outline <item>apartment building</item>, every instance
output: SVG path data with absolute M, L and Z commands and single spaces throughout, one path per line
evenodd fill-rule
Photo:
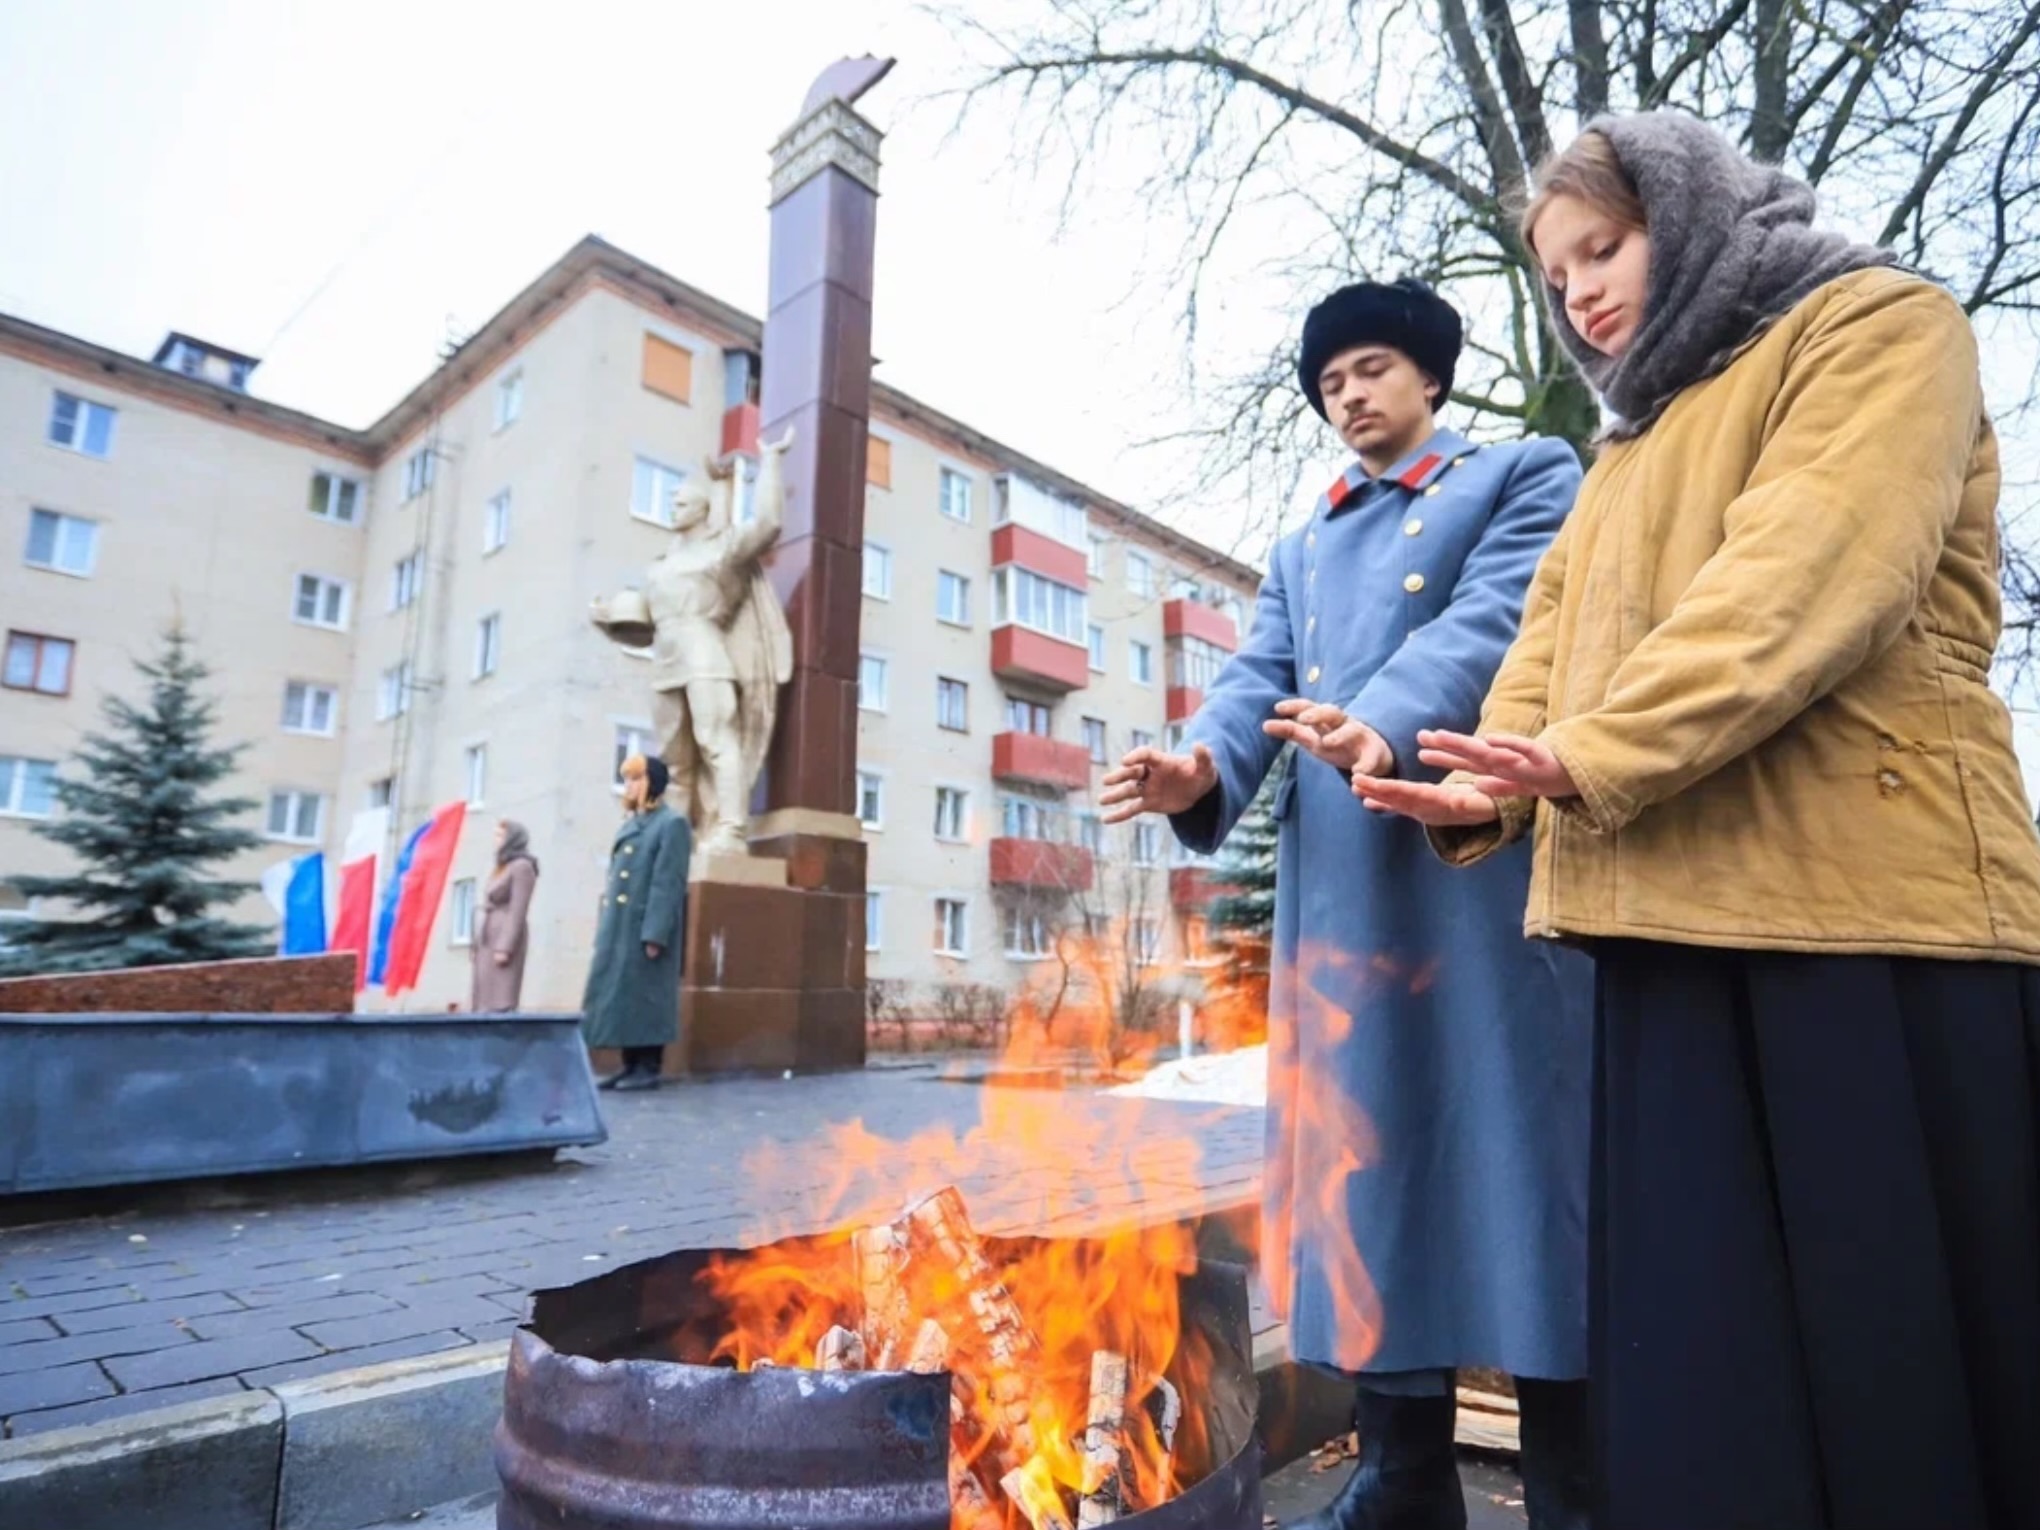
M 148 361 L 0 316 L 0 622 L 7 642 L 0 700 L 0 918 L 26 910 L 7 876 L 56 869 L 62 853 L 26 830 L 54 808 L 49 786 L 110 691 L 133 693 L 133 663 L 178 616 L 213 669 L 222 738 L 247 745 L 237 789 L 258 800 L 269 847 L 232 871 L 252 878 L 281 856 L 340 847 L 357 811 L 388 805 L 398 835 L 453 799 L 472 810 L 414 1009 L 465 1002 L 469 928 L 500 816 L 526 823 L 541 863 L 525 995 L 528 1008 L 577 1003 L 617 804 L 616 765 L 648 742 L 650 708 L 642 663 L 587 623 L 589 599 L 636 583 L 663 545 L 670 490 L 709 456 L 755 443 L 760 322 L 591 237 L 542 274 L 371 428 L 354 431 L 247 395 L 255 360 L 176 334 Z M 1121 935 L 1158 963 L 1197 958 L 1208 879 L 1156 825 L 1107 833 L 1091 806 L 1104 762 L 1181 724 L 1245 624 L 1256 573 L 883 385 L 875 389 L 868 474 L 859 722 L 859 810 L 869 841 L 868 972 L 913 983 L 1021 983 L 1072 918 Z

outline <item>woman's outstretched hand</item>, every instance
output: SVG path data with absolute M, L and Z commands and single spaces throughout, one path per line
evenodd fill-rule
M 1491 798 L 1508 797 L 1566 798 L 1578 795 L 1578 788 L 1565 767 L 1547 746 L 1527 737 L 1498 733 L 1482 737 L 1427 729 L 1417 734 L 1420 761 L 1430 767 L 1471 776 L 1470 788 Z
M 1372 811 L 1398 814 L 1430 827 L 1467 827 L 1496 822 L 1500 813 L 1494 798 L 1468 785 L 1433 783 L 1371 776 L 1356 770 L 1352 777 L 1352 792 Z

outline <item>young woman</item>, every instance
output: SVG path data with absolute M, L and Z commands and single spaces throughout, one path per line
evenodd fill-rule
M 528 941 L 528 911 L 538 872 L 538 864 L 531 850 L 528 832 L 522 824 L 506 819 L 499 822 L 496 833 L 496 863 L 483 896 L 480 930 L 475 933 L 471 950 L 473 968 L 471 1012 L 514 1012 L 519 1006 Z
M 1600 120 L 1547 168 L 1521 226 L 1544 274 L 1557 333 L 1618 419 L 1529 592 L 1522 629 L 1489 694 L 1478 735 L 1420 734 L 1441 783 L 1354 776 L 1368 805 L 1423 820 L 1446 859 L 1469 864 L 1534 829 L 1528 932 L 1588 943 L 1598 968 L 1589 1338 L 1603 1530 L 1959 1530 L 2040 1525 L 2040 1499 L 2020 1478 L 2040 1425 L 2040 853 L 2004 708 L 1986 684 L 1999 624 L 1996 442 L 1982 402 L 1975 337 L 1957 301 L 1888 257 L 1811 228 L 1812 192 L 1688 117 L 1660 113 Z

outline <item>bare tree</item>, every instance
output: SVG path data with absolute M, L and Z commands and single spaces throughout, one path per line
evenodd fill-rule
M 1449 291 L 1469 317 L 1468 355 L 1452 399 L 1472 418 L 1587 443 L 1597 422 L 1594 404 L 1539 320 L 1536 274 L 1513 232 L 1512 211 L 1536 162 L 1595 111 L 1675 105 L 1724 126 L 1759 157 L 1787 163 L 1818 186 L 1835 214 L 1949 284 L 1972 314 L 2031 329 L 2040 307 L 2040 0 L 1400 0 L 1339 7 L 1308 0 L 1011 0 L 1002 14 L 958 2 L 941 10 L 970 58 L 959 121 L 989 112 L 1075 220 L 1100 192 L 1134 194 L 1178 235 L 1140 280 L 1168 290 L 1194 358 L 1201 317 L 1249 276 L 1288 294 L 1291 323 L 1259 358 L 1208 383 L 1209 408 L 1172 440 L 1192 447 L 1200 481 L 1260 507 L 1287 505 L 1323 436 L 1291 381 L 1294 312 L 1303 299 L 1364 275 L 1420 274 Z

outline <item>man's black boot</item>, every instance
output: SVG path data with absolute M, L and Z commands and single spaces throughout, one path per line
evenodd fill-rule
M 1322 1511 L 1293 1523 L 1288 1530 L 1465 1530 L 1467 1519 L 1454 1445 L 1456 1398 L 1451 1389 L 1437 1396 L 1400 1396 L 1373 1392 L 1363 1386 L 1357 1391 L 1354 1419 L 1360 1449 L 1356 1469 L 1334 1502 Z

